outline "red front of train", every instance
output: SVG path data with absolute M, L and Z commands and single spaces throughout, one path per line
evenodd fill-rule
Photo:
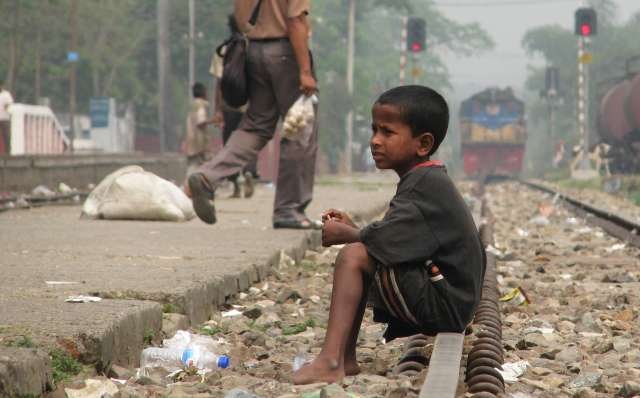
M 518 175 L 522 169 L 526 138 L 526 127 L 524 115 L 524 103 L 515 97 L 510 88 L 502 89 L 490 88 L 476 94 L 461 103 L 460 115 L 461 141 L 465 175 L 472 177 L 481 177 L 489 175 Z

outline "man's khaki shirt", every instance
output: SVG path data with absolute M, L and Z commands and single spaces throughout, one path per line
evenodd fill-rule
M 287 19 L 298 17 L 309 13 L 310 5 L 310 0 L 263 0 L 258 16 L 256 24 L 252 29 L 249 20 L 256 4 L 258 0 L 235 0 L 235 17 L 241 31 L 245 33 L 250 39 L 283 38 L 288 37 Z

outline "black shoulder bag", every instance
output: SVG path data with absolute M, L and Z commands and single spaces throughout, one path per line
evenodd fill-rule
M 249 40 L 245 34 L 241 33 L 233 33 L 231 37 L 216 48 L 216 53 L 223 58 L 223 71 L 220 83 L 222 97 L 226 104 L 232 107 L 237 108 L 246 104 L 248 100 L 248 96 L 246 62 Z M 257 20 L 262 0 L 258 0 L 249 20 L 249 24 L 253 27 Z M 221 51 L 226 47 L 224 54 Z

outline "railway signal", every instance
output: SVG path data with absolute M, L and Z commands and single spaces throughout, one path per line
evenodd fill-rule
M 597 33 L 597 14 L 593 8 L 583 7 L 576 10 L 575 15 L 575 34 L 578 35 L 578 95 L 577 102 L 578 108 L 577 112 L 578 120 L 579 136 L 582 146 L 583 154 L 588 154 L 590 143 L 590 137 L 589 130 L 590 124 L 589 101 L 590 97 L 589 92 L 589 66 L 593 57 L 589 49 L 590 37 Z M 587 179 L 598 175 L 592 168 L 587 156 L 584 157 L 579 169 L 572 170 L 573 177 L 579 179 Z
M 410 52 L 414 53 L 423 52 L 426 48 L 426 23 L 423 18 L 409 17 L 407 25 L 407 48 Z
M 575 34 L 584 37 L 589 37 L 597 34 L 597 15 L 594 9 L 592 8 L 583 7 L 576 10 L 575 15 Z

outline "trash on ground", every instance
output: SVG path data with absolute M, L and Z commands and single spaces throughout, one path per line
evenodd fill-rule
M 74 192 L 74 189 L 73 189 L 66 184 L 62 182 L 60 182 L 58 186 L 58 191 L 61 193 L 65 194 Z
M 222 317 L 234 317 L 242 315 L 242 312 L 237 310 L 238 309 L 233 309 L 228 311 L 224 311 L 220 314 L 222 314 Z
M 83 205 L 82 216 L 93 219 L 119 219 L 169 221 L 186 221 L 191 219 L 195 216 L 190 199 L 185 195 L 183 191 L 172 183 L 155 175 L 137 166 L 126 166 L 106 176 L 89 195 Z
M 605 249 L 607 253 L 610 253 L 624 249 L 626 246 L 625 244 L 621 243 L 617 243 Z
M 65 393 L 68 398 L 100 398 L 117 394 L 119 391 L 118 387 L 109 379 L 87 379 L 85 382 L 85 387 L 81 389 L 77 389 L 65 388 Z
M 515 305 L 527 305 L 531 303 L 529 299 L 521 287 L 516 287 L 500 298 L 499 300 L 503 302 L 508 302 Z
M 38 185 L 31 191 L 32 195 L 37 196 L 50 197 L 55 195 L 55 192 L 54 192 L 46 186 L 44 185 Z
M 549 225 L 550 221 L 549 220 L 546 216 L 540 215 L 537 216 L 529 220 L 529 223 L 535 225 L 544 226 Z
M 305 353 L 299 353 L 294 357 L 292 365 L 292 369 L 294 372 L 299 370 L 301 368 L 308 362 Z
M 46 281 L 44 282 L 48 285 L 67 285 L 78 284 L 82 282 L 68 281 Z
M 222 339 L 216 340 L 209 336 L 194 334 L 180 329 L 172 338 L 163 340 L 163 347 L 149 347 L 143 350 L 141 354 L 139 376 L 148 376 L 150 368 L 161 368 L 169 372 L 174 372 L 189 368 L 196 369 L 198 374 L 204 374 L 217 368 L 223 369 L 228 367 L 230 363 L 229 357 L 223 353 L 227 350 L 222 345 L 226 342 Z
M 65 299 L 65 302 L 78 303 L 101 302 L 102 298 L 94 296 L 78 295 L 73 295 L 75 296 L 70 296 Z
M 502 365 L 502 370 L 497 369 L 499 373 L 503 376 L 504 381 L 507 383 L 513 383 L 517 382 L 519 377 L 521 377 L 529 366 L 529 362 L 525 360 L 519 361 L 506 363 Z

